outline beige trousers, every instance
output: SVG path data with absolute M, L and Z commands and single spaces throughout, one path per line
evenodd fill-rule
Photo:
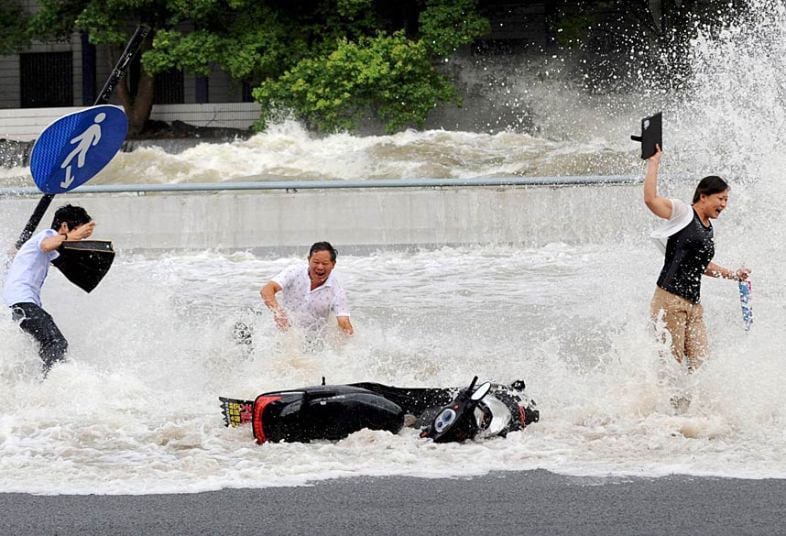
M 650 312 L 659 340 L 666 345 L 671 338 L 671 351 L 676 360 L 681 363 L 687 359 L 688 370 L 696 370 L 708 356 L 708 345 L 702 305 L 693 303 L 683 298 L 658 287 L 655 292 L 650 307 Z

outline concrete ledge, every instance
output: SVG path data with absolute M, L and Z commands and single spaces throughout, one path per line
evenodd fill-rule
M 513 244 L 536 245 L 552 242 L 603 242 L 620 239 L 632 229 L 647 229 L 645 215 L 638 185 L 615 185 L 611 186 L 477 186 L 442 188 L 389 188 L 334 190 L 317 189 L 298 191 L 235 191 L 181 193 L 69 194 L 57 196 L 42 223 L 48 226 L 56 207 L 66 203 L 83 205 L 99 223 L 95 237 L 112 240 L 117 250 L 244 250 L 259 251 L 300 249 L 318 240 L 328 240 L 344 250 L 390 247 L 428 247 L 464 244 Z M 38 202 L 36 197 L 0 197 L 0 221 L 10 244 L 15 240 Z

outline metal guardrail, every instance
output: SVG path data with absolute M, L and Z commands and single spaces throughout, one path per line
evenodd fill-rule
M 247 177 L 248 180 L 211 183 L 138 184 L 84 185 L 62 195 L 109 193 L 177 193 L 200 192 L 282 190 L 289 191 L 324 189 L 418 188 L 484 187 L 505 186 L 592 186 L 638 184 L 644 180 L 640 176 L 610 175 L 606 176 L 521 177 L 491 178 L 401 179 L 335 180 L 278 180 L 274 181 L 252 180 L 257 177 Z M 40 195 L 40 191 L 33 187 L 0 187 L 0 197 L 35 195 Z

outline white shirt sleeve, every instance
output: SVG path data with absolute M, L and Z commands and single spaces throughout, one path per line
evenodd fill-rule
M 650 236 L 661 250 L 665 252 L 667 240 L 671 236 L 686 227 L 693 220 L 693 210 L 691 206 L 684 202 L 678 199 L 670 199 L 672 206 L 672 212 L 669 220 L 652 232 Z
M 53 237 L 58 235 L 57 231 L 53 229 L 46 229 L 46 230 L 38 234 L 35 245 L 38 251 L 42 251 L 41 249 L 41 245 L 44 240 L 48 238 Z M 60 253 L 56 250 L 47 253 L 49 261 L 53 260 L 59 257 Z
M 693 211 L 691 206 L 684 202 L 678 199 L 671 199 L 672 203 L 672 214 L 668 221 L 677 224 L 680 222 L 684 222 L 683 227 L 689 223 L 693 217 Z
M 333 311 L 336 317 L 349 317 L 350 315 L 349 309 L 347 304 L 346 293 L 342 287 L 338 286 L 336 289 L 332 306 Z
M 302 267 L 296 264 L 288 267 L 283 270 L 271 279 L 271 281 L 275 282 L 283 289 L 292 284 L 296 278 L 298 272 Z

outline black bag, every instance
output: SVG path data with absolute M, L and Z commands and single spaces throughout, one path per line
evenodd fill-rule
M 641 142 L 642 153 L 641 158 L 645 160 L 648 159 L 656 153 L 656 145 L 660 146 L 661 151 L 663 147 L 662 138 L 662 114 L 660 112 L 652 116 L 642 119 L 641 124 L 641 136 L 630 136 L 633 141 Z
M 59 256 L 51 262 L 65 275 L 68 280 L 89 293 L 95 288 L 106 274 L 111 266 L 115 256 L 111 241 L 95 241 L 83 240 L 81 241 L 66 241 L 58 248 Z

